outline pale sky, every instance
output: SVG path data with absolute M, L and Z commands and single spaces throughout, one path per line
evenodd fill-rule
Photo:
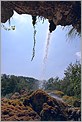
M 45 66 L 43 63 L 43 59 L 45 55 L 46 43 L 48 36 L 49 24 L 47 19 L 45 20 L 43 24 L 42 25 L 42 21 L 39 22 L 37 19 L 36 29 L 37 33 L 36 32 L 36 37 L 35 56 L 33 60 L 34 61 L 31 61 L 33 45 L 33 32 L 32 17 L 29 15 L 18 15 L 15 11 L 12 19 L 11 17 L 11 26 L 14 26 L 15 24 L 16 29 L 14 30 L 7 31 L 2 28 L 1 31 L 1 73 L 4 74 L 22 76 L 32 77 L 40 80 L 45 79 L 50 79 L 48 78 L 59 76 L 59 78 L 63 78 L 64 74 L 64 70 L 67 68 L 70 63 L 75 63 L 77 59 L 78 61 L 81 60 L 80 44 L 80 40 L 81 41 L 79 36 L 73 37 L 75 38 L 69 38 L 67 41 L 67 36 L 66 36 L 71 26 L 64 29 L 60 26 L 57 26 L 56 30 L 51 33 L 49 46 L 48 49 L 48 55 Z M 9 25 L 8 20 L 4 25 L 8 27 L 9 27 Z M 44 68 L 44 72 L 42 71 Z

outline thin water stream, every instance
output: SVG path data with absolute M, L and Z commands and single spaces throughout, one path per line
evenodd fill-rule
M 44 65 L 45 64 L 48 57 L 48 53 L 50 41 L 51 33 L 49 31 L 48 36 L 46 45 L 45 54 L 43 60 Z
M 44 55 L 42 65 L 42 79 L 41 77 L 42 81 L 45 77 L 46 64 L 47 62 L 49 49 L 50 41 L 51 33 L 49 31 L 47 39 L 46 44 Z
M 50 95 L 52 97 L 57 99 L 58 100 L 64 101 L 61 99 L 63 98 L 61 98 L 56 95 L 52 93 L 48 93 L 48 95 Z

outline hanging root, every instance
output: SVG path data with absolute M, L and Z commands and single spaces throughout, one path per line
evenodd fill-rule
M 34 43 L 33 48 L 33 52 L 31 60 L 32 61 L 35 55 L 35 49 L 36 39 L 35 38 L 36 34 L 35 25 L 34 27 Z

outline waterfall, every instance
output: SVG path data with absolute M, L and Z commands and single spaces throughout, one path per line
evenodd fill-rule
M 47 38 L 45 50 L 42 64 L 42 70 L 41 79 L 43 79 L 39 81 L 39 88 L 42 89 L 43 89 L 43 86 L 44 80 L 43 80 L 45 77 L 46 64 L 48 57 L 48 53 L 50 42 L 51 33 L 49 31 L 48 33 L 48 37 Z
M 44 64 L 45 64 L 48 57 L 48 52 L 49 48 L 50 40 L 51 33 L 49 31 L 48 36 L 46 46 L 45 54 L 43 60 Z
M 50 42 L 51 33 L 49 31 L 47 39 L 46 46 L 44 54 L 43 60 L 42 73 L 42 77 L 45 77 L 46 64 L 48 57 L 48 53 Z

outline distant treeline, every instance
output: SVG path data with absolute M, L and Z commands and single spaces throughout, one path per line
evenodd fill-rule
M 27 91 L 28 92 L 33 90 L 33 91 L 37 89 L 38 89 L 39 85 L 39 81 L 33 78 L 26 77 L 20 76 L 9 75 L 3 74 L 1 77 L 1 95 L 3 96 L 7 96 L 5 95 L 11 94 L 17 92 L 19 92 L 23 89 Z
M 61 79 L 58 78 L 60 77 L 50 78 L 48 81 L 44 80 L 43 87 L 44 90 L 58 90 L 64 92 L 64 94 L 68 95 L 69 96 L 74 96 L 80 99 L 81 97 L 81 66 L 80 62 L 76 61 L 75 64 L 73 64 L 71 63 L 64 72 L 64 77 L 61 81 Z M 39 87 L 39 80 L 32 78 L 20 76 L 9 75 L 3 74 L 1 77 L 1 95 L 3 96 L 7 96 L 5 95 L 11 94 L 17 92 L 21 92 L 19 91 L 23 89 L 26 90 L 27 92 L 29 91 L 33 91 L 38 89 Z

